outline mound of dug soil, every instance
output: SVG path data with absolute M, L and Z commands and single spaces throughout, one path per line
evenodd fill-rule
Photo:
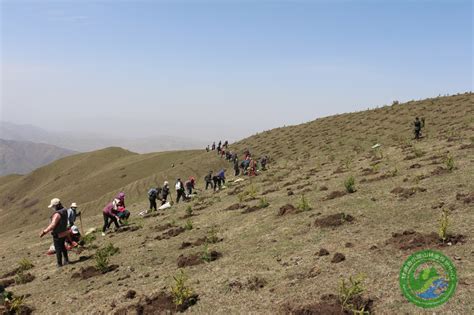
M 244 205 L 237 203 L 238 204 L 234 204 L 225 209 L 226 210 L 230 211 L 233 210 L 238 210 L 246 207 L 244 206 L 246 205 Z
M 206 243 L 216 243 L 221 242 L 223 241 L 222 237 L 221 239 L 214 240 L 212 241 L 210 240 L 206 237 L 202 238 L 200 238 L 193 242 L 183 242 L 181 245 L 180 249 L 184 249 L 186 248 L 200 246 Z
M 351 222 L 354 221 L 354 217 L 348 214 L 342 213 L 338 213 L 336 214 L 330 215 L 320 218 L 316 219 L 314 223 L 315 226 L 324 227 L 336 227 L 341 225 L 347 222 Z
M 256 206 L 251 206 L 253 207 L 248 207 L 240 213 L 245 214 L 257 211 L 263 209 L 263 208 Z
M 264 279 L 256 276 L 252 276 L 245 281 L 243 282 L 238 279 L 229 281 L 229 289 L 232 291 L 239 291 L 244 289 L 252 291 L 258 291 L 258 290 L 263 288 L 267 285 L 267 281 Z
M 472 193 L 467 193 L 465 194 L 461 193 L 457 193 L 456 196 L 456 200 L 461 200 L 466 204 L 474 203 L 474 192 L 470 192 Z
M 177 228 L 172 228 L 165 232 L 163 234 L 156 237 L 155 236 L 155 240 L 158 240 L 169 239 L 172 237 L 174 237 L 184 232 L 185 232 L 186 229 L 182 227 L 175 227 Z
M 440 247 L 449 246 L 449 244 L 454 245 L 458 243 L 465 243 L 465 236 L 460 234 L 456 235 L 448 235 L 447 239 L 443 242 L 439 237 L 437 233 L 424 234 L 417 232 L 413 230 L 407 230 L 401 233 L 393 233 L 391 238 L 385 242 L 386 245 L 390 245 L 401 250 L 409 250 L 414 249 L 436 247 Z
M 329 194 L 325 199 L 327 200 L 330 200 L 344 196 L 347 194 L 345 191 L 334 191 L 330 193 Z
M 5 315 L 15 314 L 20 315 L 29 315 L 33 313 L 34 309 L 33 309 L 26 305 L 21 305 L 18 310 L 18 311 L 14 312 L 8 310 L 6 306 L 2 305 L 0 305 L 0 314 Z
M 284 314 L 301 315 L 350 315 L 354 314 L 353 310 L 348 309 L 344 309 L 339 300 L 337 296 L 330 294 L 321 296 L 321 301 L 317 303 L 303 306 L 297 305 L 287 304 L 284 308 Z M 367 312 L 372 313 L 373 300 L 359 296 L 356 296 L 347 303 L 353 305 L 353 309 L 358 311 L 362 309 Z
M 11 279 L 8 279 L 0 280 L 0 286 L 3 286 L 1 287 L 6 288 L 10 286 L 15 283 L 15 281 L 12 277 Z
M 179 255 L 177 262 L 178 267 L 181 268 L 189 266 L 193 266 L 205 263 L 205 261 L 202 256 L 202 253 L 197 253 L 186 256 L 184 255 Z M 222 254 L 216 251 L 211 251 L 209 254 L 209 259 L 210 261 L 214 261 L 222 257 Z
M 283 216 L 285 215 L 297 213 L 298 211 L 294 206 L 290 204 L 286 204 L 279 209 L 278 216 Z
M 128 232 L 132 232 L 136 231 L 140 229 L 140 227 L 135 225 L 129 225 L 125 226 L 119 227 L 121 228 L 117 230 L 117 233 Z
M 119 309 L 113 314 L 118 315 L 133 315 L 137 314 L 141 315 L 162 314 L 173 314 L 179 312 L 183 312 L 191 306 L 196 304 L 199 298 L 197 294 L 193 294 L 190 298 L 186 299 L 184 303 L 180 305 L 176 305 L 173 301 L 173 297 L 168 293 L 164 292 L 160 292 L 160 293 L 147 297 L 140 299 L 140 301 L 127 307 Z
M 79 272 L 72 274 L 71 278 L 74 279 L 79 279 L 84 280 L 97 276 L 113 271 L 119 268 L 119 266 L 117 265 L 110 265 L 107 270 L 103 272 L 99 270 L 95 267 L 94 266 L 90 266 L 85 268 L 81 268 Z
M 418 187 L 404 188 L 400 187 L 396 187 L 390 192 L 397 195 L 401 198 L 407 199 L 408 198 L 412 196 L 418 192 L 425 192 L 426 190 L 426 188 Z
M 175 227 L 175 226 L 169 223 L 167 223 L 167 224 L 155 226 L 156 227 L 152 227 L 152 229 L 158 232 L 164 231 L 171 228 Z

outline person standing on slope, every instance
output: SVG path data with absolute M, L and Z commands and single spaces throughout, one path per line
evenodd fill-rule
M 150 206 L 149 210 L 151 211 L 154 209 L 156 212 L 157 210 L 157 205 L 156 200 L 158 197 L 160 188 L 158 187 L 156 188 L 152 188 L 148 191 L 148 195 Z
M 186 197 L 185 194 L 185 189 L 183 184 L 180 178 L 178 178 L 175 185 L 176 192 L 177 194 L 176 203 L 179 203 L 179 201 L 182 197 L 183 201 L 184 201 Z
M 168 181 L 165 181 L 163 187 L 162 192 L 161 190 L 161 195 L 162 199 L 161 200 L 163 205 L 167 202 L 167 198 L 170 192 L 169 184 Z
M 191 178 L 187 181 L 186 181 L 185 185 L 188 197 L 189 196 L 193 193 L 193 190 L 195 186 L 195 178 L 193 177 L 189 177 Z
M 212 181 L 212 171 L 211 171 L 205 176 L 204 180 L 205 178 L 205 182 L 206 184 L 205 189 L 207 190 L 210 185 L 211 189 L 214 188 Z
M 68 254 L 65 245 L 66 236 L 68 235 L 67 223 L 68 223 L 67 211 L 62 205 L 59 198 L 52 199 L 48 208 L 55 210 L 51 218 L 51 222 L 47 228 L 41 231 L 40 236 L 41 237 L 50 232 L 52 232 L 53 241 L 56 254 L 57 262 L 57 267 L 61 267 L 69 263 Z

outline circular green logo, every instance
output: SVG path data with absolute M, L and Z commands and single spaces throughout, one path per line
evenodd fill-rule
M 447 302 L 454 293 L 457 285 L 457 277 L 455 267 L 449 258 L 439 252 L 430 250 L 423 250 L 413 254 L 406 260 L 401 269 L 399 281 L 403 295 L 412 303 L 423 308 L 431 308 L 439 306 Z

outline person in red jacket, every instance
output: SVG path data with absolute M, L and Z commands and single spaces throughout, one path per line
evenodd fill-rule
M 57 260 L 57 267 L 61 267 L 68 264 L 69 262 L 67 250 L 65 246 L 65 241 L 67 237 L 69 232 L 67 227 L 68 219 L 67 210 L 62 205 L 60 199 L 54 197 L 49 204 L 48 208 L 52 208 L 54 212 L 51 217 L 51 221 L 49 225 L 45 229 L 40 232 L 40 238 L 50 232 L 52 236 Z M 64 258 L 64 264 L 63 261 L 63 256 Z

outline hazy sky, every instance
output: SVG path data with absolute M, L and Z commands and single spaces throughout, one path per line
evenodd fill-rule
M 393 99 L 409 100 L 473 90 L 473 58 L 472 1 L 226 1 L 9 1 L 1 0 L 1 103 L 0 120 L 33 124 L 48 129 L 72 129 L 112 134 L 117 130 L 134 135 L 168 134 L 205 139 L 217 138 L 217 134 L 230 139 L 245 137 L 255 132 L 289 124 L 300 123 L 331 114 L 364 109 L 390 103 Z

